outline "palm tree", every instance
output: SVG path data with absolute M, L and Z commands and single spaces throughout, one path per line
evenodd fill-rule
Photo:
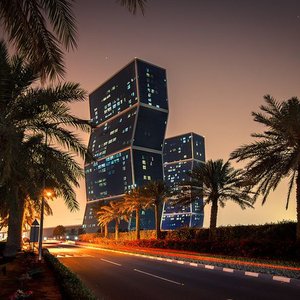
M 119 236 L 119 225 L 122 218 L 123 217 L 127 218 L 122 213 L 120 200 L 116 202 L 111 200 L 107 206 L 102 206 L 98 212 L 97 212 L 99 224 L 100 226 L 104 226 L 105 230 L 105 236 L 107 239 L 108 235 L 108 225 L 109 223 L 114 221 L 115 223 L 115 239 L 118 240 Z
M 23 214 L 22 227 L 24 231 L 26 231 L 30 230 L 30 228 L 35 219 L 39 218 L 41 211 L 41 207 L 40 203 L 32 199 L 29 196 L 25 199 L 24 204 Z M 54 214 L 53 213 L 48 201 L 46 199 L 45 203 L 45 207 L 44 208 L 46 217 L 47 216 Z
M 15 56 L 10 59 L 4 42 L 0 42 L 0 191 L 1 201 L 7 203 L 9 215 L 8 224 L 8 235 L 6 255 L 15 255 L 21 238 L 21 226 L 25 199 L 29 196 L 33 199 L 41 194 L 42 181 L 57 190 L 58 196 L 62 196 L 71 210 L 78 209 L 78 205 L 73 187 L 78 185 L 78 178 L 83 175 L 83 170 L 71 155 L 75 153 L 84 157 L 86 153 L 86 148 L 77 137 L 69 128 L 73 128 L 88 131 L 89 123 L 72 115 L 68 106 L 72 102 L 85 100 L 85 93 L 78 84 L 70 83 L 61 84 L 44 88 L 31 86 L 39 79 L 39 75 L 31 64 L 26 63 L 23 57 Z M 58 144 L 61 148 L 54 148 Z M 65 147 L 67 152 L 62 151 Z
M 77 31 L 75 19 L 73 11 L 73 1 L 69 0 L 0 0 L 0 21 L 7 35 L 9 40 L 15 47 L 17 51 L 25 57 L 27 61 L 32 62 L 35 67 L 35 71 L 39 71 L 43 81 L 49 76 L 53 80 L 58 74 L 61 78 L 64 74 L 64 60 L 63 47 L 67 50 L 73 49 L 77 47 Z M 130 12 L 135 13 L 139 7 L 143 13 L 146 0 L 121 0 L 120 3 L 128 8 Z
M 105 201 L 99 201 L 95 203 L 92 206 L 92 212 L 95 216 L 95 218 L 97 213 L 101 208 L 102 207 L 104 206 L 108 203 Z M 105 227 L 102 225 L 101 224 L 99 230 L 101 234 L 105 233 L 104 230 L 105 232 Z M 107 236 L 107 231 L 106 234 Z
M 251 144 L 242 146 L 231 153 L 231 158 L 240 161 L 248 161 L 246 168 L 246 175 L 250 182 L 257 187 L 257 195 L 263 195 L 262 204 L 265 203 L 270 192 L 275 189 L 283 178 L 289 178 L 289 184 L 286 205 L 286 209 L 288 209 L 292 189 L 296 184 L 297 222 L 297 228 L 296 239 L 300 242 L 300 101 L 295 97 L 282 102 L 279 102 L 269 95 L 264 96 L 266 104 L 260 106 L 261 112 L 253 112 L 254 121 L 267 127 L 263 133 L 256 133 L 251 135 L 257 139 Z
M 142 193 L 143 196 L 149 199 L 154 207 L 155 219 L 155 224 L 156 238 L 160 238 L 160 224 L 161 218 L 162 208 L 164 201 L 166 201 L 170 195 L 169 190 L 165 183 L 162 181 L 157 180 L 157 181 L 153 180 L 155 181 L 150 181 L 145 185 L 143 186 Z
M 216 231 L 218 210 L 219 206 L 224 207 L 227 200 L 235 201 L 243 210 L 247 207 L 252 207 L 253 201 L 248 187 L 244 185 L 243 174 L 241 170 L 235 170 L 228 161 L 224 163 L 222 159 L 214 161 L 210 160 L 193 169 L 189 175 L 191 179 L 188 185 L 185 182 L 185 186 L 180 189 L 181 193 L 176 197 L 178 198 L 177 202 L 183 204 L 194 201 L 196 197 L 204 197 L 204 204 L 211 204 L 210 227 L 210 238 L 214 240 Z
M 146 209 L 151 205 L 151 201 L 147 198 L 143 196 L 142 189 L 137 187 L 136 187 L 125 195 L 124 197 L 124 201 L 122 204 L 122 208 L 124 212 L 128 212 L 130 213 L 135 212 L 136 220 L 136 239 L 139 240 L 140 238 L 140 216 L 141 210 Z

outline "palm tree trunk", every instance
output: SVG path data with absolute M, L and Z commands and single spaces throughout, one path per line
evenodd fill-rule
M 136 211 L 136 239 L 139 240 L 140 240 L 140 208 L 137 208 Z
M 104 237 L 107 238 L 108 238 L 108 224 L 105 224 L 104 227 Z
M 118 240 L 119 238 L 119 223 L 117 219 L 115 222 L 115 239 Z
M 296 236 L 297 243 L 298 242 L 300 242 L 300 164 L 298 167 L 298 171 L 296 185 L 296 201 L 297 219 Z
M 159 239 L 160 237 L 160 225 L 159 210 L 159 206 L 156 204 L 154 205 L 155 209 L 155 225 L 156 235 L 156 239 Z
M 212 201 L 211 213 L 210 220 L 210 225 L 209 238 L 210 240 L 214 240 L 216 236 L 217 219 L 218 209 L 218 201 L 217 199 Z
M 22 224 L 24 204 L 24 199 L 18 197 L 18 188 L 15 188 L 14 193 L 14 197 L 11 198 L 9 204 L 9 211 L 8 230 L 8 234 L 6 246 L 4 252 L 4 257 L 15 257 L 17 253 L 21 248 L 22 234 Z

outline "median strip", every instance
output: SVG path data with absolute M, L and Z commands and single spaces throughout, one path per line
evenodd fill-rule
M 136 269 L 134 269 L 134 271 L 150 276 L 156 278 L 169 282 L 174 284 L 181 285 L 182 285 L 183 287 L 184 283 L 180 283 L 166 278 L 162 277 L 146 272 Z

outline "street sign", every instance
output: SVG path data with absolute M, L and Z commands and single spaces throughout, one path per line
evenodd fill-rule
M 40 227 L 38 222 L 35 218 L 35 220 L 32 224 L 30 231 L 30 242 L 38 242 L 39 231 L 39 227 Z

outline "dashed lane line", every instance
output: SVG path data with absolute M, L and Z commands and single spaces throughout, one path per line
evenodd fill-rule
M 136 269 L 134 269 L 134 271 L 150 276 L 155 278 L 160 279 L 164 281 L 165 281 L 175 284 L 183 286 L 185 284 L 183 283 L 177 282 L 163 277 L 156 275 L 146 272 Z
M 103 261 L 114 265 L 121 266 L 123 266 L 121 264 L 114 262 L 113 262 L 109 260 L 103 259 L 101 257 L 101 261 Z

